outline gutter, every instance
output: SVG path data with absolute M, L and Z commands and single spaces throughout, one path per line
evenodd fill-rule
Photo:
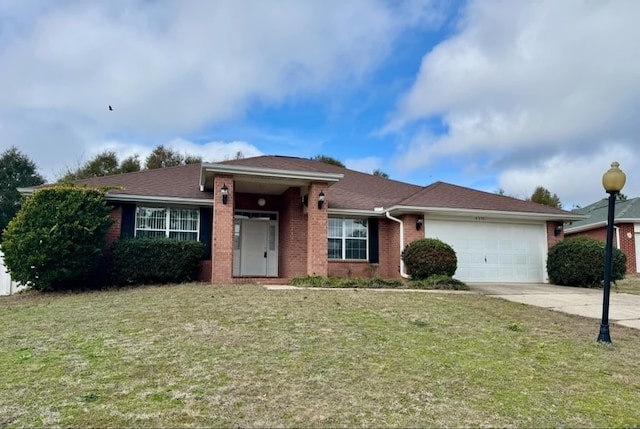
M 390 215 L 390 211 L 386 211 L 385 214 L 387 218 L 396 222 L 400 223 L 400 255 L 404 249 L 404 228 L 403 221 Z M 410 277 L 406 272 L 404 261 L 402 260 L 402 256 L 400 256 L 400 269 L 400 274 L 402 278 L 407 279 Z
M 542 213 L 507 211 L 497 210 L 475 209 L 423 206 L 413 206 L 393 205 L 386 210 L 391 211 L 405 213 L 427 213 L 435 215 L 452 216 L 483 216 L 504 219 L 523 219 L 535 221 L 545 220 L 552 221 L 560 221 L 581 220 L 588 219 L 590 216 L 568 213 L 564 214 Z

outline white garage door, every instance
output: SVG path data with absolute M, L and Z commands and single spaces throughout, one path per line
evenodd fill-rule
M 437 238 L 452 246 L 457 255 L 458 267 L 454 277 L 465 282 L 508 282 L 539 283 L 545 280 L 546 232 L 544 224 L 528 224 L 494 223 L 483 221 L 452 221 L 427 219 L 425 230 L 427 238 Z

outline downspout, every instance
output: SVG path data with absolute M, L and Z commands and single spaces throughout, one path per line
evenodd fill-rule
M 616 248 L 619 249 L 620 249 L 620 228 L 614 225 L 614 229 L 616 234 Z
M 404 230 L 403 221 L 390 215 L 388 210 L 385 214 L 387 218 L 394 221 L 399 223 L 400 227 L 400 256 L 404 249 Z M 401 255 L 400 257 L 400 273 L 401 277 L 406 279 L 410 277 L 406 272 L 404 262 Z

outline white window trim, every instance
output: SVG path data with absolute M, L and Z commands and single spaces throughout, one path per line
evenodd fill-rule
M 334 258 L 327 256 L 329 261 L 369 261 L 369 231 L 368 218 L 352 217 L 333 217 L 333 216 L 328 219 L 341 220 L 342 222 L 342 227 L 341 229 L 342 233 L 342 237 L 333 237 L 329 236 L 329 231 L 327 231 L 327 244 L 329 239 L 341 239 L 342 243 L 341 250 L 342 248 L 342 253 L 340 258 Z M 366 238 L 356 237 L 346 237 L 345 233 L 346 229 L 345 226 L 345 222 L 351 220 L 366 220 Z M 365 252 L 366 254 L 364 259 L 346 258 L 346 240 L 358 240 L 365 241 Z
M 169 238 L 171 232 L 178 233 L 196 233 L 196 241 L 200 241 L 200 224 L 201 220 L 200 215 L 200 209 L 193 207 L 185 207 L 163 206 L 154 206 L 148 205 L 146 206 L 136 205 L 136 209 L 134 215 L 135 220 L 134 237 L 138 237 L 138 231 L 164 232 L 164 237 Z M 139 228 L 138 221 L 138 209 L 165 209 L 165 229 Z M 171 224 L 170 220 L 171 209 L 188 210 L 194 210 L 197 214 L 196 230 L 170 229 Z

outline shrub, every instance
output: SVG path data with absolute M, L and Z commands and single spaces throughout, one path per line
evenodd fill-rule
M 200 260 L 204 252 L 204 244 L 197 241 L 180 241 L 167 238 L 134 238 L 132 239 L 122 239 L 115 242 L 113 248 L 114 279 L 117 284 L 124 285 L 178 283 L 190 281 L 197 279 L 200 272 Z
M 442 275 L 450 277 L 454 275 L 457 268 L 457 258 L 454 250 L 447 244 L 437 239 L 422 239 L 413 242 L 406 246 L 402 254 L 402 258 L 407 268 L 407 270 L 412 280 L 416 280 L 425 279 L 434 275 Z
M 469 290 L 468 285 L 461 281 L 445 275 L 434 275 L 425 279 L 419 280 L 411 280 L 408 285 L 411 289 L 427 289 L 450 290 Z
M 311 276 L 293 278 L 290 282 L 291 285 L 300 286 L 335 288 L 401 288 L 405 286 L 404 282 L 402 280 L 392 279 L 385 279 L 377 277 L 373 278 L 343 278 L 333 277 Z
M 605 245 L 601 241 L 587 237 L 581 236 L 564 240 L 556 244 L 548 251 L 547 270 L 551 284 L 589 287 L 600 286 L 604 278 Z M 611 278 L 614 282 L 623 278 L 626 273 L 626 255 L 620 250 L 614 247 Z
M 49 291 L 74 288 L 85 279 L 100 259 L 105 242 L 106 233 L 113 221 L 109 216 L 110 210 L 104 199 L 104 191 L 77 187 L 67 184 L 36 190 L 33 195 L 25 199 L 22 207 L 6 229 L 1 247 L 4 253 L 6 265 L 13 279 L 36 290 Z

